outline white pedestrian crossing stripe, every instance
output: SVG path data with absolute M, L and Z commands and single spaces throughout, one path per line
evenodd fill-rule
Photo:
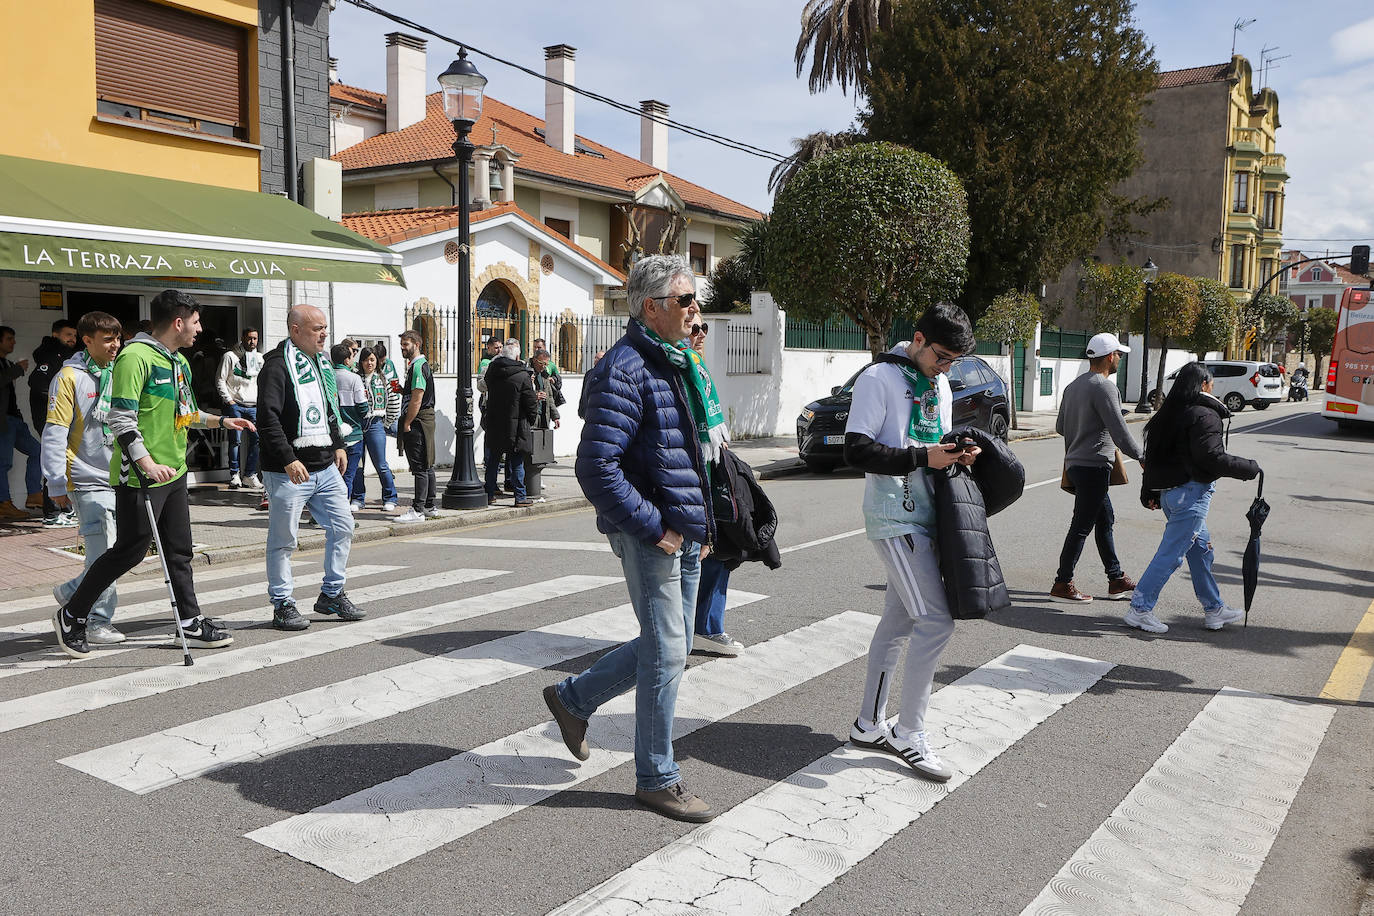
M 556 726 L 549 721 L 247 834 L 248 838 L 316 865 L 353 882 L 363 881 L 634 759 L 634 691 L 606 703 L 590 721 L 587 737 L 593 749 L 590 759 L 573 768 Z M 874 616 L 850 610 L 748 648 L 737 658 L 717 660 L 695 666 L 683 675 L 677 701 L 674 736 L 681 737 L 781 693 L 863 655 L 879 619 Z
M 70 686 L 0 703 L 0 733 L 228 677 L 446 625 L 523 605 L 549 600 L 621 582 L 619 577 L 571 575 L 413 610 L 320 629 L 251 647 L 201 654 L 193 667 L 169 666 L 131 672 L 106 679 Z M 453 570 L 451 574 L 467 573 L 472 581 L 505 574 L 502 570 Z
M 431 537 L 419 539 L 419 543 L 447 546 L 522 549 L 557 551 L 576 551 L 613 553 L 608 541 L 559 541 L 456 537 Z
M 1335 712 L 1332 707 L 1310 705 L 1227 687 L 1220 691 L 1026 909 L 1022 915 L 1085 912 L 1107 915 L 1144 913 L 1233 914 L 1240 910 L 1302 784 Z M 1293 901 L 1294 912 L 1304 909 L 1302 901 Z
M 948 783 L 938 784 L 920 779 L 895 756 L 842 746 L 554 911 L 560 916 L 576 914 L 722 913 L 778 914 L 791 912 L 887 842 L 1047 718 L 1087 690 L 1114 666 L 1109 663 L 1021 645 L 933 694 L 927 717 L 932 745 L 954 772 Z
M 160 612 L 168 618 L 166 632 L 147 635 L 133 636 L 116 645 L 98 647 L 92 655 L 84 659 L 72 659 L 55 646 L 33 650 L 0 659 L 0 678 L 71 664 L 90 664 L 138 649 L 168 644 L 177 637 L 170 619 L 170 606 L 164 599 Z M 371 586 L 350 592 L 350 597 L 359 604 L 375 600 L 387 600 L 490 577 L 484 574 L 474 578 L 472 570 L 458 569 Z M 265 623 L 272 616 L 265 599 L 266 585 L 261 583 L 241 587 L 250 593 L 264 595 L 264 606 L 227 614 L 211 614 L 215 619 L 228 623 L 253 622 Z M 376 567 L 360 566 L 349 573 L 355 579 L 398 567 Z M 307 613 L 313 604 L 314 584 L 303 584 L 299 589 Z M 116 623 L 123 621 L 117 612 Z M 502 573 L 485 570 L 495 576 Z M 51 633 L 51 622 L 45 625 Z M 0 731 L 6 730 L 0 722 Z
M 630 603 L 587 615 L 258 704 L 67 758 L 59 762 L 142 795 L 236 763 L 260 758 L 332 734 L 515 677 L 625 641 L 637 635 L 639 626 Z M 731 590 L 726 608 L 735 608 L 764 599 L 763 595 Z

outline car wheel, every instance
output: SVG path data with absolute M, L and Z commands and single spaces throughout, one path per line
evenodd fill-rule
M 1270 405 L 1270 401 L 1256 401 L 1252 406 L 1257 410 L 1266 410 Z
M 1244 408 L 1245 402 L 1242 396 L 1237 393 L 1233 392 L 1226 395 L 1223 400 L 1224 404 L 1231 413 L 1240 413 Z
M 819 474 L 828 474 L 834 471 L 838 465 L 834 462 L 815 459 L 804 458 L 803 462 L 808 469 L 813 472 Z
M 1009 432 L 1009 424 L 1007 419 L 1000 413 L 994 412 L 991 417 L 989 427 L 990 434 L 1004 441 L 1008 440 Z

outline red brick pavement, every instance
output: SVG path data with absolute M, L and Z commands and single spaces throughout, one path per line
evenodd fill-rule
M 82 556 L 50 549 L 81 543 L 77 528 L 45 528 L 39 516 L 32 520 L 0 523 L 0 589 L 22 588 L 43 585 L 51 586 L 72 578 L 82 567 L 84 562 Z

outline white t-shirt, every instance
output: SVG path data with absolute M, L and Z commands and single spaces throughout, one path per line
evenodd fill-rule
M 864 371 L 854 383 L 846 432 L 866 435 L 879 444 L 894 448 L 904 448 L 918 444 L 908 439 L 914 392 L 901 369 L 892 363 L 879 363 Z M 877 540 L 911 534 L 933 537 L 935 532 L 935 510 L 927 469 L 919 468 L 904 477 L 867 473 L 863 506 L 867 538 Z M 949 432 L 952 426 L 952 392 L 945 374 L 941 373 L 935 378 L 941 433 Z M 890 352 L 905 356 L 905 347 L 897 346 Z

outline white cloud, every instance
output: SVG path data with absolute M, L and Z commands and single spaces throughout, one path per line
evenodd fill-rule
M 1338 62 L 1345 63 L 1368 59 L 1374 56 L 1374 17 L 1341 29 L 1331 37 L 1331 45 Z

